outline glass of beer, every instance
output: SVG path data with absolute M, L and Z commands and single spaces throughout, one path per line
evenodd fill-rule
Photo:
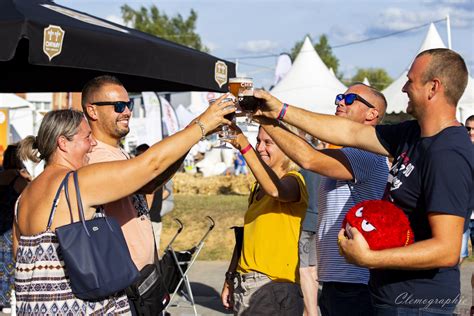
M 252 115 L 257 109 L 259 104 L 258 99 L 253 96 L 253 79 L 248 77 L 238 77 L 234 78 L 229 78 L 229 91 L 238 99 L 238 104 L 242 110 L 246 113 L 246 123 L 250 124 L 252 119 Z
M 227 147 L 225 141 L 223 140 L 235 139 L 235 135 L 229 128 L 229 126 L 225 124 L 221 126 L 221 132 L 222 132 L 220 136 L 221 144 L 218 148 L 222 148 L 231 149 L 231 147 Z M 227 114 L 224 116 L 227 120 L 232 121 L 234 121 L 236 113 L 232 111 L 232 113 Z M 232 98 L 224 98 L 221 102 L 223 103 L 233 101 L 235 100 Z M 212 104 L 217 101 L 217 97 L 216 99 L 211 99 L 208 101 L 210 106 L 211 103 Z M 234 108 L 233 104 L 230 106 L 226 107 L 223 109 Z

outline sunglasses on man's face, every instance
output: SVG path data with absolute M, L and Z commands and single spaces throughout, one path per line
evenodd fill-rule
M 465 126 L 468 132 L 469 133 L 473 131 L 474 131 L 474 127 Z
M 133 111 L 134 104 L 132 100 L 128 101 L 109 101 L 97 102 L 91 103 L 92 105 L 101 106 L 108 106 L 113 105 L 114 107 L 114 111 L 117 113 L 123 113 L 126 107 L 128 107 L 130 111 Z
M 370 108 L 375 108 L 375 106 L 374 106 L 366 100 L 357 94 L 353 93 L 350 93 L 346 94 L 339 94 L 336 96 L 335 103 L 337 106 L 343 100 L 345 100 L 345 105 L 351 105 L 353 104 L 355 100 L 357 100 L 363 103 Z

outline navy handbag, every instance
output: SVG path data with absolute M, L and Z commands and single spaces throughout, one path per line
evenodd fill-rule
M 121 228 L 115 219 L 107 217 L 102 213 L 102 217 L 89 220 L 84 220 L 84 213 L 79 188 L 77 172 L 73 172 L 73 176 L 76 192 L 80 221 L 55 228 L 65 266 L 66 273 L 70 280 L 72 291 L 78 298 L 85 300 L 98 300 L 112 295 L 128 287 L 138 279 L 139 272 L 132 260 L 124 237 Z M 63 182 L 67 202 L 72 216 L 67 185 L 69 173 Z

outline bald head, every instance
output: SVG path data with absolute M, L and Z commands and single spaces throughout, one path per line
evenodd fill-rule
M 375 89 L 362 83 L 357 83 L 352 85 L 346 90 L 345 95 L 354 93 L 364 100 L 356 99 L 352 104 L 347 104 L 347 100 L 341 100 L 338 104 L 336 115 L 338 116 L 345 117 L 353 121 L 368 125 L 378 125 L 382 120 L 386 111 L 387 103 L 384 95 Z
M 351 86 L 359 85 L 357 86 L 363 86 L 363 88 L 367 93 L 370 96 L 366 96 L 371 100 L 368 100 L 369 102 L 372 101 L 371 104 L 375 107 L 378 112 L 377 124 L 379 124 L 383 119 L 385 115 L 387 106 L 387 102 L 385 97 L 383 93 L 382 93 L 376 89 L 363 83 L 357 83 Z

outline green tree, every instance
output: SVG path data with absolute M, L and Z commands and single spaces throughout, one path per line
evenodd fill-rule
M 164 13 L 160 12 L 156 5 L 152 5 L 148 8 L 141 6 L 140 9 L 136 10 L 125 4 L 121 7 L 122 17 L 125 23 L 130 24 L 133 28 L 180 44 L 205 52 L 210 51 L 207 47 L 203 45 L 200 36 L 195 32 L 197 17 L 197 13 L 191 9 L 189 17 L 185 19 L 179 14 L 173 17 L 169 17 Z
M 334 72 L 339 79 L 343 75 L 338 73 L 339 61 L 337 57 L 333 53 L 327 37 L 324 33 L 319 38 L 319 42 L 313 45 L 316 51 L 322 60 L 328 68 L 332 68 Z M 293 61 L 299 52 L 304 42 L 304 40 L 295 43 L 290 54 Z M 310 39 L 312 44 L 311 36 L 307 35 Z
M 363 82 L 364 78 L 367 78 L 371 86 L 380 91 L 384 89 L 393 82 L 393 80 L 384 69 L 380 68 L 359 68 L 357 72 L 351 79 L 351 83 L 358 82 Z

